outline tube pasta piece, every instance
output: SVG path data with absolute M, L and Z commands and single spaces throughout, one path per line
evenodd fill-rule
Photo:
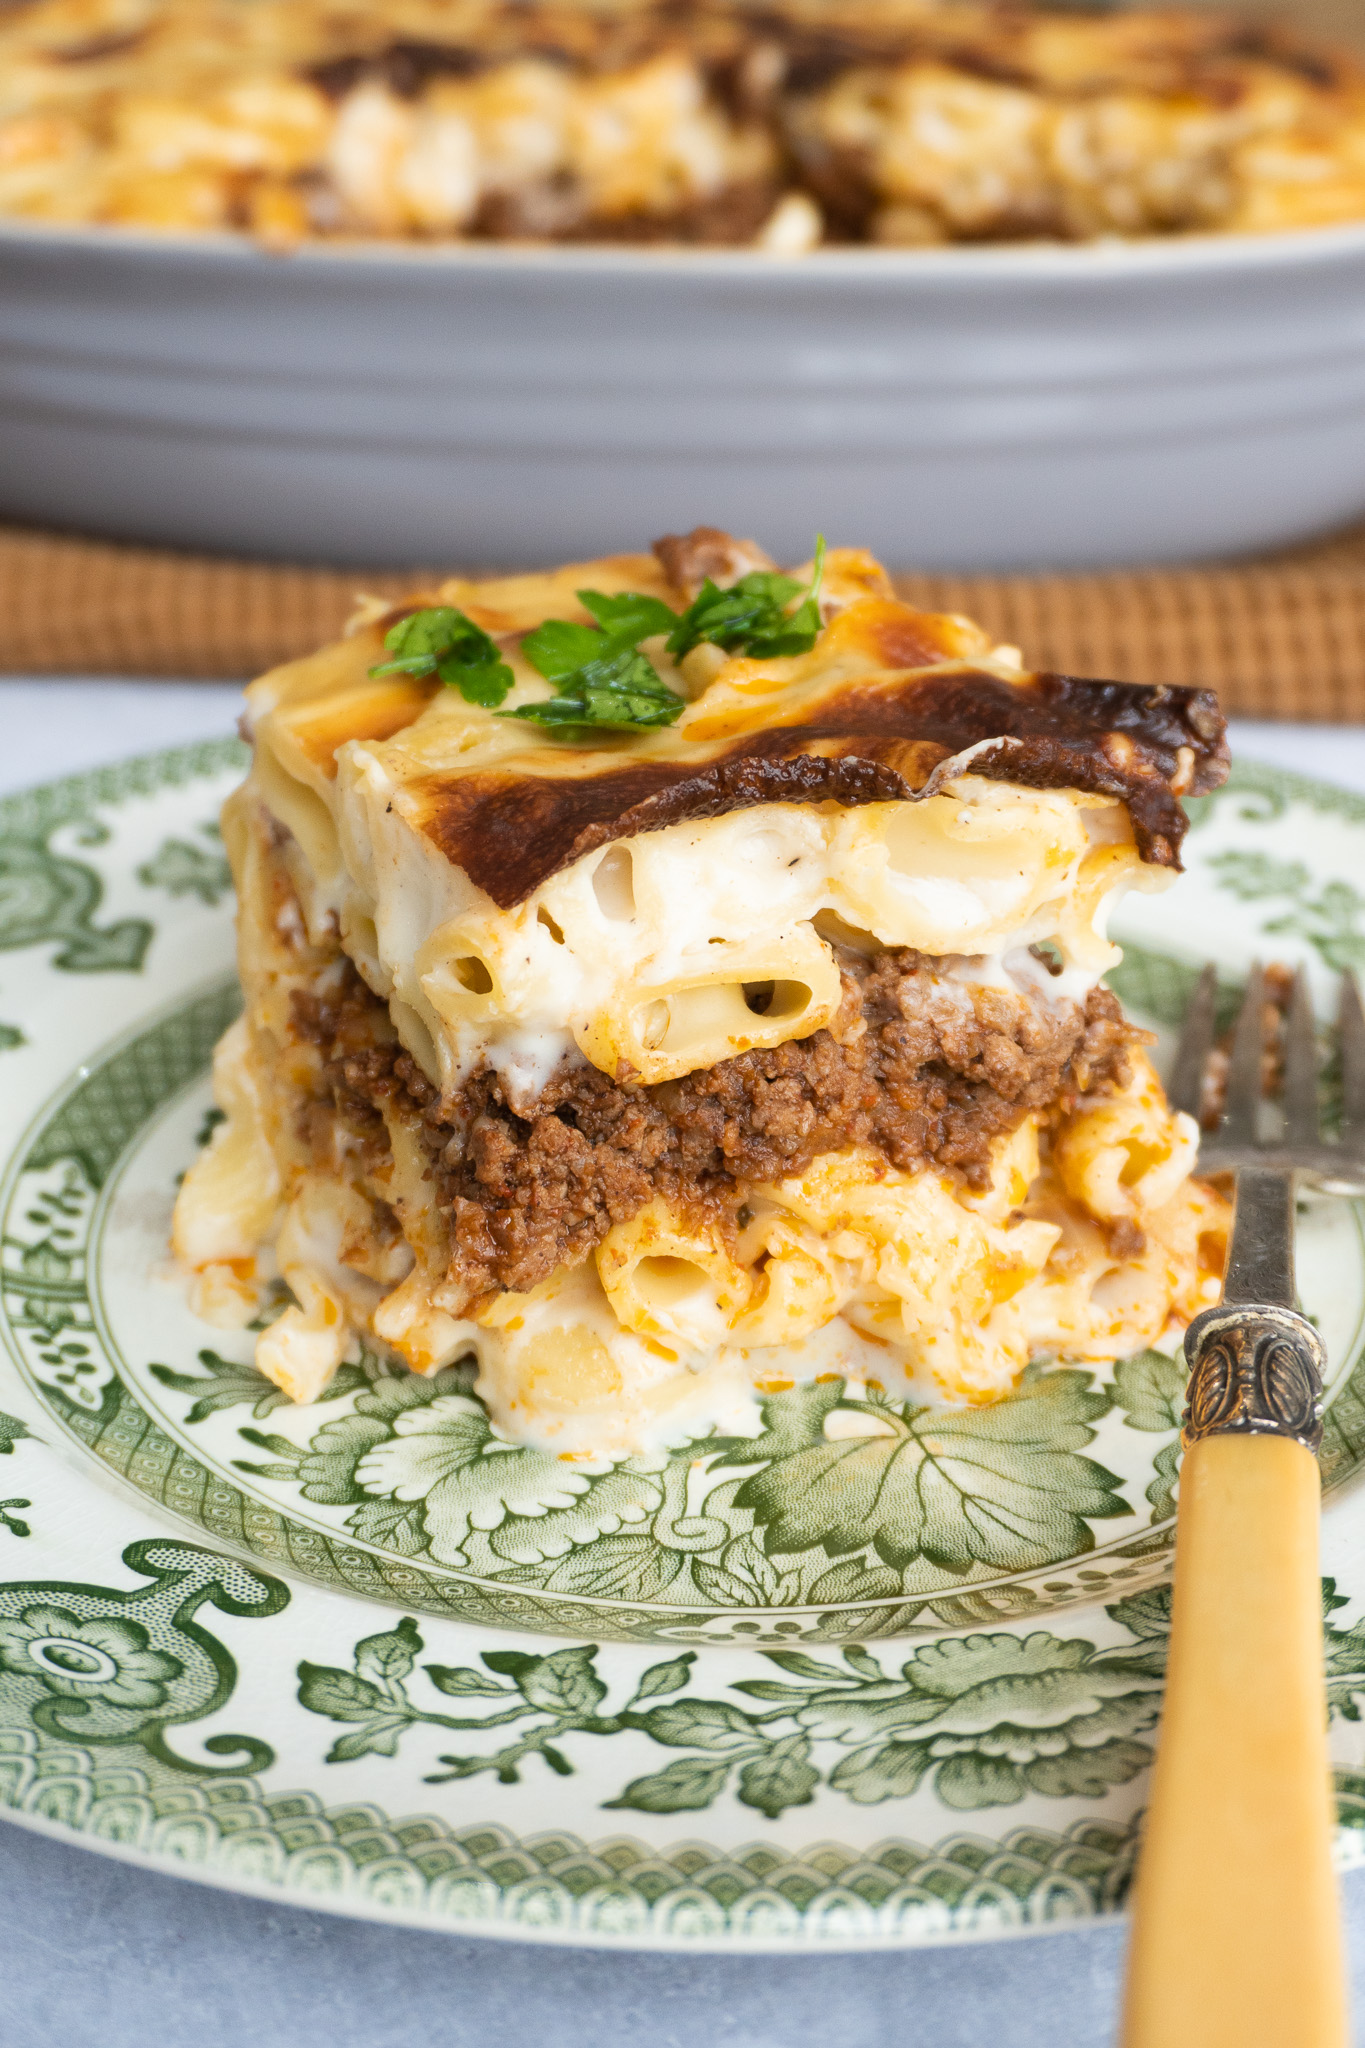
M 278 1273 L 295 1303 L 261 1334 L 260 1365 L 294 1399 L 311 1400 L 361 1339 L 427 1374 L 472 1353 L 479 1392 L 511 1441 L 534 1442 L 574 1460 L 658 1455 L 685 1438 L 754 1428 L 754 1392 L 831 1373 L 905 1399 L 977 1403 L 1002 1397 L 1031 1358 L 1111 1359 L 1171 1339 L 1217 1288 L 1227 1210 L 1192 1178 L 1197 1132 L 1171 1113 L 1136 1033 L 1098 977 L 1117 956 L 1104 922 L 1123 888 L 1165 886 L 1175 874 L 1181 793 L 1216 787 L 1225 763 L 1221 724 L 1211 698 L 1034 674 L 966 620 L 914 612 L 861 550 L 831 548 L 825 558 L 818 621 L 793 636 L 807 651 L 761 659 L 715 641 L 684 677 L 667 656 L 666 618 L 680 615 L 710 582 L 716 620 L 782 602 L 816 617 L 811 565 L 784 579 L 754 544 L 711 529 L 547 575 L 452 582 L 390 611 L 364 605 L 338 645 L 262 677 L 247 694 L 255 761 L 223 828 L 238 887 L 244 1015 L 218 1053 L 215 1086 L 226 1121 L 185 1178 L 174 1241 L 202 1313 L 243 1322 Z M 515 714 L 544 697 L 548 684 L 525 652 L 569 651 L 586 674 L 604 621 L 636 621 L 645 637 L 627 651 L 677 695 L 671 723 L 565 731 Z M 433 676 L 374 675 L 393 653 L 385 638 L 415 611 L 461 616 L 500 670 L 495 705 Z
M 1150 1217 L 1139 1248 L 1116 1254 L 1104 1224 L 1068 1198 L 1049 1176 L 1035 1188 L 1028 1212 L 1058 1227 L 1059 1238 L 1036 1288 L 1036 1326 L 1042 1340 L 1062 1356 L 1101 1362 L 1151 1346 L 1170 1346 L 1194 1315 L 1218 1301 L 1231 1221 L 1227 1200 L 1203 1182 L 1188 1180 L 1168 1204 Z
M 747 1306 L 754 1284 L 752 1276 L 734 1261 L 715 1228 L 688 1227 L 657 1198 L 628 1222 L 612 1228 L 596 1254 L 597 1271 L 614 1314 L 623 1328 L 688 1349 L 704 1349 L 719 1342 Z
M 1054 1141 L 1053 1156 L 1062 1187 L 1094 1217 L 1109 1221 L 1127 1218 L 1143 1224 L 1174 1197 L 1194 1167 L 1199 1132 L 1191 1116 L 1168 1111 L 1160 1082 L 1145 1053 L 1131 1055 L 1132 1078 L 1122 1091 L 1096 1102 L 1083 1102 L 1063 1123 Z
M 579 1048 L 596 1066 L 613 1075 L 625 1070 L 645 1084 L 670 1080 L 748 1051 L 807 1037 L 833 1021 L 842 1001 L 838 970 L 831 951 L 807 925 L 778 935 L 766 945 L 713 943 L 695 968 L 660 983 L 645 973 L 620 1009 L 595 1015 L 574 1032 Z
M 888 804 L 850 811 L 841 822 L 842 839 L 833 856 L 845 884 L 842 912 L 851 923 L 905 944 L 933 947 L 951 933 L 954 949 L 967 954 L 990 950 L 1002 927 L 1022 935 L 1040 910 L 1066 895 L 1075 883 L 1088 846 L 1084 812 L 1068 799 L 1041 792 L 1025 810 L 1004 790 L 984 790 L 968 804 L 949 794 L 916 805 Z M 1139 867 L 1135 848 L 1129 848 L 1129 865 Z
M 831 1241 L 780 1218 L 772 1218 L 762 1230 L 751 1304 L 731 1324 L 733 1336 L 741 1345 L 756 1351 L 771 1351 L 780 1360 L 781 1348 L 809 1337 L 830 1325 L 866 1277 L 867 1260 L 861 1244 L 838 1232 Z

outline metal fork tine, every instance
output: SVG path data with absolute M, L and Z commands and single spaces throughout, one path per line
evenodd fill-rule
M 1339 1015 L 1339 1037 L 1342 1077 L 1341 1139 L 1343 1147 L 1357 1159 L 1365 1154 L 1365 1011 L 1356 974 L 1349 971 L 1342 975 Z
M 1264 1046 L 1264 973 L 1258 961 L 1248 976 L 1245 995 L 1236 1023 L 1227 1080 L 1226 1111 L 1218 1136 L 1223 1144 L 1253 1146 L 1258 1143 L 1258 1111 L 1262 1093 L 1262 1065 Z
M 1177 1049 L 1168 1090 L 1168 1098 L 1172 1108 L 1187 1113 L 1199 1121 L 1205 1073 L 1214 1038 L 1217 1001 L 1217 970 L 1212 964 L 1203 970 L 1188 1008 Z
M 1292 998 L 1285 1025 L 1283 1091 L 1284 1125 L 1283 1140 L 1286 1144 L 1314 1145 L 1319 1139 L 1318 1062 L 1314 1012 L 1306 972 L 1301 966 L 1295 976 Z

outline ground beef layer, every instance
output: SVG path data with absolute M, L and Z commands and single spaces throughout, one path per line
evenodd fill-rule
M 1125 1023 L 1115 997 L 1100 987 L 1081 1005 L 940 979 L 940 963 L 908 949 L 889 949 L 871 958 L 840 952 L 845 1000 L 831 1028 L 652 1087 L 613 1080 L 587 1063 L 566 1063 L 526 1114 L 513 1112 L 496 1072 L 482 1071 L 452 1100 L 444 1100 L 397 1041 L 385 1007 L 351 969 L 338 992 L 294 996 L 295 1029 L 322 1053 L 317 1099 L 306 1114 L 319 1144 L 331 1142 L 330 1119 L 339 1115 L 364 1144 L 387 1147 L 381 1104 L 402 1101 L 421 1128 L 440 1202 L 452 1215 L 455 1252 L 451 1274 L 471 1303 L 495 1291 L 531 1289 L 558 1267 L 588 1258 L 614 1224 L 629 1220 L 658 1193 L 684 1211 L 702 1210 L 728 1234 L 735 1229 L 746 1187 L 803 1171 L 821 1152 L 869 1145 L 900 1171 L 946 1168 L 976 1190 L 986 1183 L 991 1147 L 1030 1110 L 1064 1114 L 1079 1097 L 1124 1084 L 1127 1046 L 1145 1036 Z

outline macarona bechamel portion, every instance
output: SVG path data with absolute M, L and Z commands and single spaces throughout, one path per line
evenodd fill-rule
M 237 888 L 245 1013 L 219 1046 L 214 1086 L 226 1119 L 182 1186 L 174 1242 L 202 1316 L 242 1326 L 283 1279 L 294 1300 L 259 1336 L 257 1364 L 295 1400 L 313 1400 L 362 1336 L 426 1374 L 473 1352 L 481 1394 L 504 1433 L 586 1459 L 652 1449 L 753 1418 L 755 1392 L 830 1373 L 900 1396 L 978 1403 L 1006 1394 L 1032 1357 L 1109 1360 L 1173 1337 L 1218 1290 L 1228 1220 L 1221 1198 L 1192 1177 L 1197 1129 L 1168 1110 L 1145 1050 L 1099 978 L 1118 958 L 1105 918 L 1125 888 L 1164 889 L 1178 870 L 1182 796 L 1214 788 L 1227 770 L 1221 719 L 1209 694 L 1034 675 L 966 619 L 909 609 L 869 555 L 838 548 L 785 576 L 753 545 L 705 527 L 632 555 L 497 581 L 455 581 L 394 608 L 364 604 L 345 639 L 250 686 L 253 769 L 223 815 Z
M 1339 224 L 1365 218 L 1365 72 L 1358 58 L 1277 24 L 1206 6 L 1102 9 L 1005 5 L 989 0 L 597 0 L 590 6 L 541 0 L 10 0 L 0 15 L 0 213 L 50 229 L 84 225 L 157 233 L 250 233 L 274 248 L 357 237 L 460 242 L 733 245 L 790 257 L 825 244 L 918 248 L 967 243 L 1259 232 Z

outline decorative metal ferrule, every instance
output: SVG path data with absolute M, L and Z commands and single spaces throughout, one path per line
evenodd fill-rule
M 1315 1454 L 1321 1442 L 1325 1350 L 1315 1327 L 1294 1310 L 1273 1306 L 1249 1307 L 1222 1306 L 1204 1311 L 1190 1324 L 1184 1343 L 1190 1375 L 1181 1437 L 1185 1445 L 1220 1434 L 1276 1435 L 1293 1439 Z

